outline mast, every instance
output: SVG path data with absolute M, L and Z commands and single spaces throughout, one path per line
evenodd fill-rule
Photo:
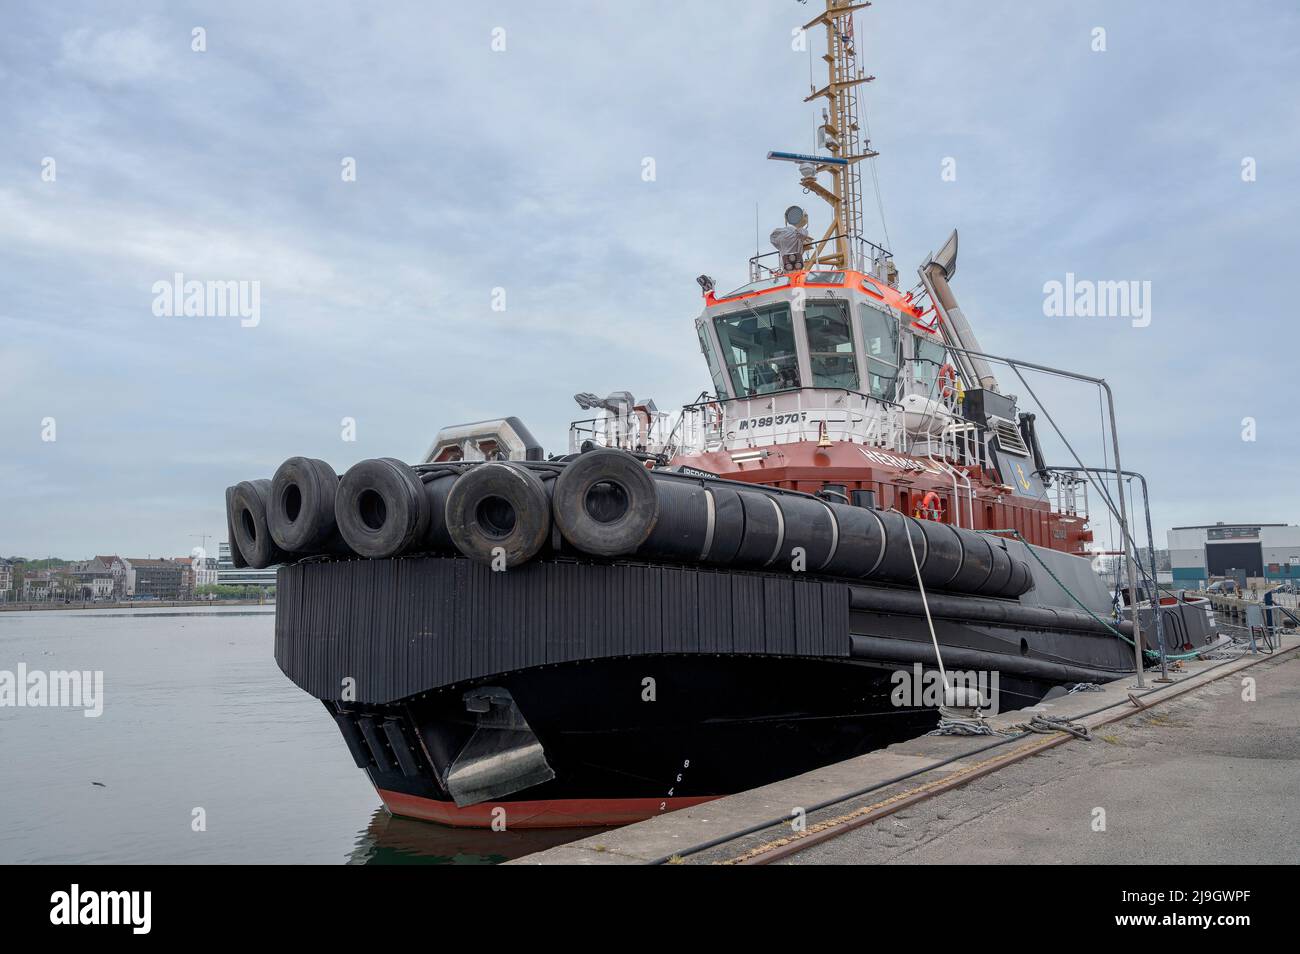
M 879 155 L 862 141 L 858 119 L 858 87 L 873 80 L 857 64 L 853 19 L 854 11 L 871 6 L 870 2 L 847 0 L 825 0 L 825 10 L 802 27 L 806 31 L 820 24 L 826 29 L 827 45 L 823 58 L 828 64 L 828 83 L 820 89 L 812 88 L 805 102 L 824 98 L 823 123 L 818 134 L 822 145 L 837 163 L 800 164 L 801 184 L 831 205 L 834 219 L 825 234 L 815 245 L 810 262 L 834 267 L 863 269 L 863 214 L 859 161 Z M 822 170 L 831 173 L 832 185 L 828 190 L 816 180 Z

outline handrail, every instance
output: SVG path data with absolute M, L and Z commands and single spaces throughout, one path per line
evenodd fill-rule
M 872 261 L 893 259 L 893 253 L 883 247 L 856 234 L 840 233 L 822 238 L 808 240 L 801 248 L 801 259 L 812 249 L 825 246 L 840 239 L 848 239 L 873 250 L 878 254 L 872 256 Z M 772 276 L 784 274 L 784 270 L 771 268 L 760 263 L 764 259 L 775 257 L 780 258 L 780 250 L 754 255 L 748 260 L 751 282 L 762 277 L 759 271 L 765 271 Z M 826 266 L 821 269 L 815 267 L 821 263 L 814 262 L 809 270 L 824 270 L 829 271 L 849 269 L 853 271 L 853 264 L 849 263 L 836 267 Z M 867 261 L 861 249 L 855 249 L 862 261 Z

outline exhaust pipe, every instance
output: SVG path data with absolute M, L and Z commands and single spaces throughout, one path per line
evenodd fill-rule
M 969 351 L 981 351 L 980 346 L 949 285 L 949 281 L 955 274 L 958 243 L 958 232 L 954 230 L 938 254 L 932 254 L 928 263 L 919 270 L 921 281 L 929 293 L 941 318 L 944 336 L 952 346 Z M 969 380 L 978 381 L 980 387 L 999 392 L 998 382 L 988 362 L 982 357 L 955 352 L 955 356 Z

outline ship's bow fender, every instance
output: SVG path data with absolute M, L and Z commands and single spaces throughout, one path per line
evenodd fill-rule
M 300 553 L 347 552 L 338 530 L 335 513 L 335 501 L 339 478 L 331 466 L 322 460 L 296 456 L 286 459 L 274 473 L 267 502 L 267 521 L 273 541 L 286 551 Z
M 593 555 L 610 557 L 631 555 L 647 540 L 659 519 L 661 503 L 656 483 L 640 460 L 616 449 L 595 449 L 582 454 L 566 465 L 553 484 L 552 507 L 556 524 L 567 541 L 581 551 Z
M 235 486 L 226 487 L 225 496 L 228 534 L 227 538 L 229 545 L 232 565 L 238 569 L 246 568 L 248 565 L 239 546 L 235 530 L 235 511 L 234 500 Z
M 545 484 L 535 472 L 512 462 L 492 462 L 477 465 L 455 481 L 447 495 L 445 515 L 447 532 L 457 549 L 466 556 L 478 562 L 496 566 L 497 559 L 503 559 L 505 567 L 513 567 L 532 559 L 546 545 L 551 531 L 552 503 Z
M 348 470 L 339 482 L 335 498 L 335 515 L 338 528 L 348 546 L 357 554 L 369 558 L 387 558 L 409 551 L 423 539 L 429 526 L 429 512 L 424 503 L 425 491 L 419 478 L 406 463 L 392 458 L 362 460 Z
M 238 548 L 249 566 L 260 569 L 284 562 L 288 555 L 275 543 L 267 522 L 267 503 L 271 488 L 271 482 L 268 478 L 250 481 L 244 481 L 236 485 L 232 497 L 233 528 Z

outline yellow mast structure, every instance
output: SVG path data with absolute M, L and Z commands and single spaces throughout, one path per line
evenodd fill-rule
M 828 82 L 821 90 L 813 87 L 805 102 L 826 98 L 822 131 L 823 145 L 832 156 L 845 162 L 819 165 L 802 177 L 801 184 L 832 206 L 833 220 L 823 237 L 815 245 L 809 263 L 844 268 L 865 268 L 862 251 L 862 229 L 863 225 L 861 179 L 857 164 L 878 154 L 862 142 L 858 120 L 858 87 L 873 80 L 857 64 L 853 20 L 855 11 L 871 6 L 870 2 L 854 2 L 850 0 L 825 0 L 825 10 L 802 27 L 806 31 L 823 24 L 827 37 L 827 52 L 822 56 L 828 65 Z M 824 188 L 815 177 L 824 170 L 832 175 L 831 189 Z

